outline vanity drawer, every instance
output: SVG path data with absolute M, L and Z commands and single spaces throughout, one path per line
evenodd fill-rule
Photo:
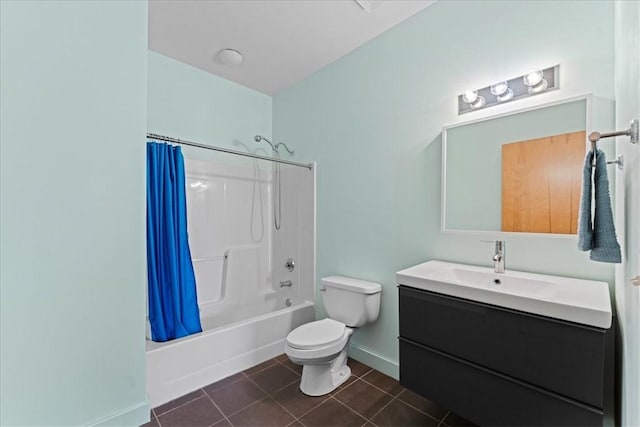
M 479 425 L 501 426 L 602 426 L 604 417 L 602 411 L 503 375 L 400 338 L 400 382 L 406 387 L 428 398 Z
M 599 408 L 603 408 L 604 356 L 605 330 L 553 319 L 407 287 L 401 286 L 399 300 L 401 337 L 490 369 Z

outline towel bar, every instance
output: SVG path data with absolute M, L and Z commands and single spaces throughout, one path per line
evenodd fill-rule
M 627 130 L 611 132 L 607 133 L 593 132 L 589 135 L 589 140 L 592 146 L 592 150 L 595 150 L 596 144 L 601 138 L 605 138 L 619 136 L 629 136 L 631 144 L 637 144 L 639 137 L 639 126 L 638 119 L 631 119 L 630 126 Z
M 597 143 L 601 138 L 605 138 L 619 136 L 629 136 L 631 144 L 637 144 L 639 139 L 639 124 L 638 119 L 632 119 L 630 123 L 630 127 L 623 131 L 618 131 L 606 133 L 592 132 L 589 136 L 589 140 L 591 143 L 591 148 L 594 153 L 597 147 Z M 622 169 L 623 165 L 622 160 L 622 156 L 618 156 L 617 160 L 613 161 L 607 162 L 607 164 L 616 163 L 618 164 L 618 169 Z M 592 167 L 595 167 L 595 156 L 594 154 L 592 165 Z

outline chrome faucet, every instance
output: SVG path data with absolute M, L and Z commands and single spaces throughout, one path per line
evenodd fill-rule
M 494 269 L 495 273 L 505 273 L 505 241 L 496 240 L 495 243 L 495 249 L 493 257 L 494 265 Z

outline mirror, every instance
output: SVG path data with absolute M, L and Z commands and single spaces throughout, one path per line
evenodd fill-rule
M 443 130 L 443 164 L 442 231 L 464 231 L 546 233 L 557 235 L 572 235 L 576 233 L 583 164 L 587 147 L 586 132 L 590 97 L 587 96 L 446 127 Z

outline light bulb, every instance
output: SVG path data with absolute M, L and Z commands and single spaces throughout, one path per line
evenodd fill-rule
M 485 98 L 482 96 L 478 96 L 475 102 L 471 103 L 470 106 L 473 109 L 475 109 L 483 107 L 485 104 Z
M 533 94 L 541 92 L 547 89 L 548 85 L 547 80 L 543 79 L 536 85 L 528 87 L 528 92 L 529 94 Z
M 478 92 L 476 91 L 466 91 L 462 96 L 463 101 L 469 104 L 471 104 L 477 101 L 478 97 Z
M 512 89 L 508 88 L 507 87 L 507 91 L 504 93 L 500 95 L 497 95 L 496 98 L 498 102 L 504 102 L 510 100 L 514 97 L 514 93 Z
M 506 81 L 502 81 L 495 84 L 490 87 L 490 90 L 493 95 L 498 96 L 503 95 L 509 89 L 508 84 Z
M 540 70 L 535 70 L 529 72 L 523 76 L 523 83 L 528 86 L 530 87 L 538 85 L 543 79 L 543 72 Z

